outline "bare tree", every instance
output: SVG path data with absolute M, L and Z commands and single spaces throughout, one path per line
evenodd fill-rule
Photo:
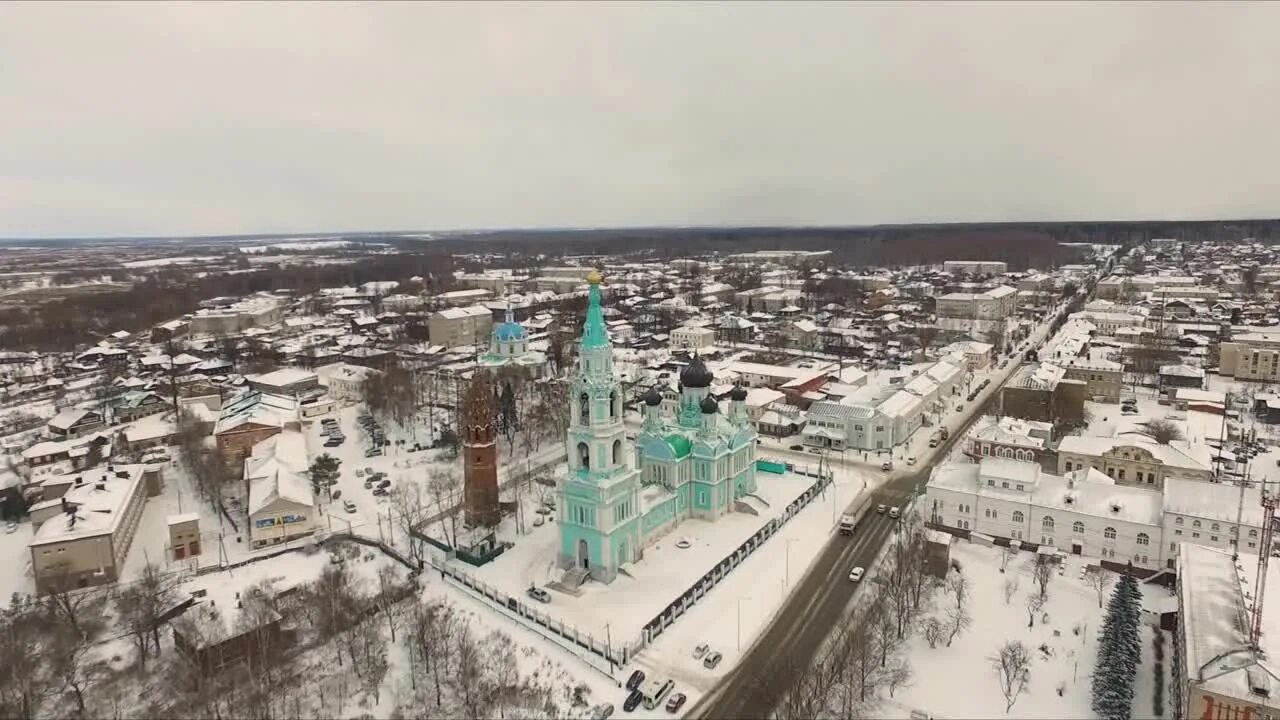
M 424 547 L 412 534 L 427 518 L 429 514 L 428 499 L 420 482 L 399 483 L 391 489 L 390 506 L 398 510 L 396 518 L 403 534 L 407 539 L 409 556 L 421 565 L 424 558 Z
M 159 656 L 161 648 L 159 631 L 162 617 L 174 604 L 176 595 L 175 584 L 171 575 L 164 573 L 154 563 L 148 563 L 137 580 L 117 592 L 115 606 L 122 623 L 133 638 L 138 651 L 139 671 L 145 672 L 147 658 L 154 646 L 154 653 Z
M 948 633 L 946 645 L 950 647 L 957 635 L 972 624 L 972 618 L 966 606 L 961 605 L 949 608 L 947 612 L 947 633 Z
M 914 677 L 913 669 L 907 656 L 898 655 L 891 664 L 886 673 L 885 680 L 891 699 L 899 687 L 908 687 L 912 684 Z
M 1043 608 L 1045 603 L 1045 598 L 1034 592 L 1032 592 L 1027 595 L 1025 603 L 1029 618 L 1028 628 L 1033 628 L 1035 623 L 1035 618 Z
M 967 577 L 957 570 L 948 575 L 946 583 L 947 591 L 953 596 L 956 609 L 964 608 L 967 600 L 970 594 L 969 586 Z
M 41 620 L 46 616 L 41 606 L 27 599 L 0 611 L 0 675 L 0 717 L 30 719 L 35 717 L 48 696 L 57 689 L 51 680 L 46 656 L 41 647 L 41 639 L 49 625 Z
M 1173 441 L 1185 439 L 1183 433 L 1179 426 L 1172 421 L 1167 419 L 1155 419 L 1147 422 L 1146 427 L 1148 432 L 1157 443 L 1165 445 L 1169 444 Z
M 396 642 L 396 632 L 401 623 L 400 602 L 410 587 L 400 581 L 399 572 L 395 566 L 385 565 L 379 569 L 377 577 L 379 588 L 378 592 L 374 597 L 379 611 L 387 622 L 391 642 Z
M 434 466 L 428 473 L 427 484 L 427 492 L 432 502 L 436 515 L 440 516 L 446 533 L 446 541 L 451 546 L 457 546 L 457 528 L 458 516 L 463 498 L 463 487 L 455 466 L 450 464 Z
M 1103 608 L 1107 593 L 1111 586 L 1114 574 L 1109 570 L 1100 565 L 1092 565 L 1087 568 L 1084 574 L 1085 583 L 1095 591 L 1097 597 L 1099 609 Z
M 69 626 L 80 638 L 89 639 L 96 635 L 103 625 L 103 612 L 105 608 L 106 594 L 102 587 L 92 587 L 82 588 L 70 578 L 69 564 L 62 562 L 50 568 L 51 578 L 46 587 L 47 592 L 44 597 L 45 606 L 57 623 Z
M 1008 641 L 999 647 L 997 654 L 988 658 L 997 674 L 999 685 L 1006 702 L 1006 714 L 1011 709 L 1017 698 L 1025 689 L 1029 682 L 1030 674 L 1030 655 L 1026 645 L 1017 641 Z
M 1055 565 L 1045 554 L 1038 554 L 1033 569 L 1033 578 L 1038 587 L 1041 600 L 1044 601 L 1048 599 L 1048 587 L 1054 574 Z
M 931 617 L 925 620 L 923 627 L 923 634 L 930 648 L 936 648 L 937 644 L 946 632 L 944 624 L 937 617 Z
M 1003 584 L 1004 601 L 1008 606 L 1012 600 L 1020 586 L 1020 580 L 1015 576 L 1011 577 L 1006 577 Z

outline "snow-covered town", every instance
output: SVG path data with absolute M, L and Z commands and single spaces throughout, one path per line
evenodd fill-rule
M 1227 244 L 1162 240 L 1064 245 L 1073 262 L 1012 270 L 1004 260 L 950 260 L 892 268 L 843 265 L 827 251 L 756 251 L 649 262 L 594 255 L 561 256 L 533 270 L 506 267 L 501 257 L 455 254 L 449 274 L 214 299 L 191 313 L 85 340 L 77 351 L 9 351 L 4 357 L 3 513 L 4 701 L 35 716 L 245 716 L 850 717 L 1119 717 L 1185 717 L 1273 710 L 1265 591 L 1280 470 L 1279 318 L 1280 260 L 1272 246 L 1246 240 Z M 341 247 L 310 241 L 312 256 Z
M 1280 155 L 1280 2 L 562 2 L 248 2 L 0 2 L 0 622 L 0 720 L 991 720 L 1280 720 L 1280 387 L 1280 213 L 1271 158 Z

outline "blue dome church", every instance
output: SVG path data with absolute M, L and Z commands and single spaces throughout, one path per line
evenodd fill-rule
M 561 539 L 556 562 L 566 570 L 567 585 L 575 584 L 569 574 L 611 583 L 621 566 L 642 559 L 644 549 L 689 518 L 714 520 L 734 510 L 734 500 L 756 490 L 755 456 L 756 432 L 745 411 L 746 390 L 736 387 L 732 393 L 727 414 L 710 392 L 713 375 L 698 356 L 683 371 L 677 417 L 668 419 L 661 414 L 661 396 L 652 389 L 644 396 L 644 425 L 632 448 L 624 432 L 622 391 L 613 369 L 613 353 L 604 322 L 600 291 L 601 275 L 593 271 L 588 277 L 589 303 L 579 348 L 577 369 L 570 390 L 570 426 L 567 432 L 568 471 L 556 489 Z

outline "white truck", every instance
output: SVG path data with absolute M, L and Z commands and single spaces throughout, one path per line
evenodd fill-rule
M 845 514 L 840 517 L 839 526 L 839 533 L 842 535 L 846 535 L 850 536 L 854 534 L 855 522 L 855 515 Z

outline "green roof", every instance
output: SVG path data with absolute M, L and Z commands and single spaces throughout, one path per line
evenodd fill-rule
M 690 442 L 685 436 L 678 434 L 673 434 L 666 437 L 665 440 L 672 449 L 676 457 L 680 458 L 688 456 L 691 452 L 692 447 Z

